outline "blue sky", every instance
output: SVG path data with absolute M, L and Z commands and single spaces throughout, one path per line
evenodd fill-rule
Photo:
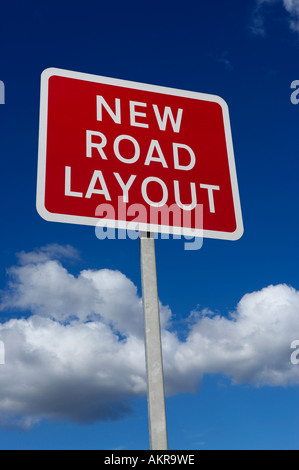
M 139 241 L 125 240 L 98 240 L 92 227 L 45 222 L 37 213 L 35 207 L 39 113 L 40 74 L 45 68 L 53 67 L 222 96 L 229 106 L 244 227 L 244 236 L 236 242 L 205 239 L 201 251 L 185 251 L 183 240 L 156 240 L 156 247 L 167 397 L 169 449 L 299 449 L 298 400 L 299 367 L 290 363 L 291 342 L 299 339 L 298 226 L 298 189 L 299 107 L 291 103 L 291 82 L 299 79 L 299 2 L 277 0 L 156 2 L 26 1 L 15 0 L 1 6 L 0 25 L 0 79 L 5 83 L 5 104 L 0 106 L 1 204 L 2 210 L 0 340 L 5 343 L 6 363 L 0 367 L 0 449 L 148 449 L 148 435 L 143 350 Z

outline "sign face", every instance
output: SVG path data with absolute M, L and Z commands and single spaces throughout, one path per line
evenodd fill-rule
M 57 222 L 92 225 L 193 236 L 235 240 L 243 235 L 243 227 L 228 110 L 226 103 L 217 96 L 150 85 L 56 69 L 47 69 L 42 73 L 41 90 L 39 151 L 37 193 L 37 210 L 44 219 Z

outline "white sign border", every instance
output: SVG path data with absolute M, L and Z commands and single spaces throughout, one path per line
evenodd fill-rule
M 101 225 L 105 227 L 132 230 L 136 230 L 136 224 L 139 231 L 144 231 L 173 234 L 186 236 L 227 240 L 234 241 L 240 239 L 244 231 L 235 163 L 229 114 L 227 103 L 219 96 L 147 84 L 84 73 L 71 71 L 55 68 L 48 68 L 41 73 L 40 112 L 38 157 L 36 205 L 37 211 L 42 218 L 48 221 L 93 226 Z M 53 76 L 57 76 L 129 88 L 152 92 L 184 97 L 218 103 L 222 108 L 226 141 L 230 176 L 232 189 L 234 207 L 237 227 L 234 232 L 226 232 L 206 230 L 199 230 L 177 227 L 121 221 L 102 219 L 95 217 L 87 217 L 53 213 L 49 212 L 45 206 L 46 159 L 47 139 L 48 93 L 48 85 L 49 79 Z

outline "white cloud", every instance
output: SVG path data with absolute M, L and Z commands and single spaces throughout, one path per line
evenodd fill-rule
M 16 424 L 27 428 L 43 418 L 64 419 L 79 422 L 116 418 L 130 411 L 130 398 L 146 394 L 142 302 L 132 281 L 120 272 L 104 269 L 96 271 L 84 270 L 77 276 L 72 275 L 57 259 L 53 259 L 53 250 L 42 249 L 33 253 L 23 253 L 20 259 L 21 264 L 8 270 L 9 283 L 2 295 L 1 310 L 12 310 L 17 317 L 17 311 L 27 313 L 27 318 L 16 318 L 0 324 L 0 339 L 5 343 L 6 365 L 0 367 L 0 425 Z M 163 353 L 167 394 L 196 391 L 203 374 L 220 373 L 230 377 L 234 383 L 250 383 L 256 385 L 286 386 L 299 383 L 299 368 L 290 363 L 290 343 L 299 336 L 299 292 L 285 284 L 244 295 L 231 317 L 222 317 L 207 310 L 191 314 L 186 320 L 189 330 L 185 340 L 181 340 L 171 324 L 171 310 L 166 306 L 161 305 Z M 55 252 L 65 255 L 63 247 Z
M 254 34 L 259 35 L 265 35 L 266 32 L 265 23 L 266 7 L 268 6 L 281 4 L 289 15 L 289 25 L 292 30 L 299 33 L 299 0 L 256 0 L 256 4 L 252 16 L 251 29 Z
M 294 31 L 299 32 L 299 0 L 283 0 L 283 3 L 285 8 L 290 14 L 290 26 Z
M 18 261 L 19 259 L 20 264 L 24 264 L 37 263 L 50 260 L 51 259 L 61 259 L 76 260 L 80 258 L 79 252 L 75 248 L 70 245 L 63 246 L 55 243 L 53 243 L 43 247 L 42 247 L 31 252 L 24 252 L 24 251 L 17 253 Z
M 252 33 L 255 35 L 265 36 L 266 31 L 265 28 L 265 23 L 263 7 L 265 3 L 269 4 L 270 3 L 275 3 L 278 1 L 276 0 L 256 0 L 256 4 L 252 14 L 250 28 Z
M 117 417 L 128 410 L 127 399 L 145 392 L 143 346 L 142 340 L 133 336 L 122 342 L 109 327 L 99 322 L 80 323 L 76 322 L 66 325 L 50 319 L 34 316 L 26 320 L 11 320 L 2 325 L 0 331 L 6 347 L 6 365 L 1 367 L 0 374 L 1 379 L 0 392 L 0 412 L 7 416 L 26 416 L 29 423 L 43 417 L 57 419 L 61 418 L 79 422 L 84 422 Z
M 290 338 L 299 333 L 299 292 L 292 288 L 284 285 L 270 286 L 260 291 L 247 294 L 240 301 L 235 312 L 228 318 L 218 316 L 210 317 L 205 316 L 197 321 L 191 330 L 188 339 L 180 348 L 182 356 L 188 355 L 190 367 L 206 373 L 222 373 L 232 377 L 233 381 L 237 383 L 249 382 L 259 385 L 283 385 L 299 383 L 299 371 L 290 365 Z M 182 354 L 186 349 L 186 353 Z
M 221 64 L 222 64 L 227 71 L 231 71 L 233 70 L 233 66 L 229 58 L 229 54 L 228 51 L 225 50 L 221 52 L 221 53 L 214 56 L 214 59 Z

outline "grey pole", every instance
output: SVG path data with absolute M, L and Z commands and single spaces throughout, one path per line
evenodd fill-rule
M 141 269 L 142 291 L 144 314 L 145 342 L 147 378 L 148 411 L 149 421 L 150 446 L 151 450 L 168 450 L 165 401 L 161 339 L 159 309 L 155 249 L 155 241 L 153 236 L 146 232 L 140 232 L 140 247 Z

